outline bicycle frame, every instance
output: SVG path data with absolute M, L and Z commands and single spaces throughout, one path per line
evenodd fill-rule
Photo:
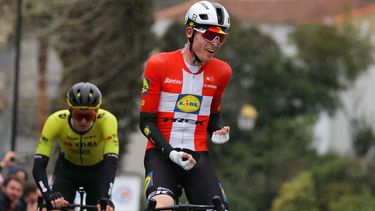
M 221 205 L 220 199 L 218 196 L 214 196 L 212 199 L 213 205 L 205 205 L 185 204 L 180 204 L 172 206 L 163 207 L 155 208 L 156 206 L 156 201 L 151 199 L 151 201 L 150 199 L 148 205 L 145 210 L 146 211 L 161 211 L 165 210 L 184 211 L 203 210 L 212 209 L 216 211 L 225 211 L 225 209 L 222 204 Z

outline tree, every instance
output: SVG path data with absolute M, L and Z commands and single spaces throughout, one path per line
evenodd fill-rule
M 304 68 L 304 72 L 308 77 L 312 84 L 315 85 L 314 89 L 315 91 L 311 97 L 320 103 L 320 107 L 329 111 L 333 111 L 337 108 L 339 101 L 337 98 L 337 91 L 347 88 L 352 86 L 353 81 L 372 63 L 373 57 L 371 53 L 373 49 L 368 36 L 361 35 L 355 27 L 351 27 L 348 23 L 344 23 L 346 27 L 339 27 L 317 24 L 306 24 L 299 27 L 291 34 L 291 39 L 296 45 L 298 49 L 298 59 L 301 61 Z
M 349 160 L 339 158 L 335 156 L 327 156 L 317 163 L 311 170 L 302 172 L 293 179 L 288 182 L 284 183 L 278 196 L 274 201 L 271 211 L 281 211 L 286 210 L 290 211 L 307 210 L 325 210 L 329 211 L 342 210 L 346 211 L 355 210 L 372 210 L 375 204 L 374 196 L 368 186 L 366 173 L 360 169 L 357 165 Z
M 124 141 L 129 133 L 137 128 L 138 108 L 138 99 L 141 88 L 141 77 L 143 70 L 143 63 L 153 47 L 154 37 L 150 30 L 153 19 L 150 15 L 152 7 L 150 0 L 105 0 L 94 2 L 88 0 L 66 1 L 51 1 L 39 0 L 29 4 L 29 17 L 32 17 L 30 22 L 38 26 L 40 35 L 50 34 L 51 45 L 57 50 L 64 66 L 63 77 L 60 87 L 61 92 L 57 99 L 56 108 L 65 106 L 65 93 L 72 84 L 81 81 L 89 81 L 97 85 L 101 90 L 104 98 L 103 107 L 114 113 L 119 120 L 121 149 L 124 150 Z

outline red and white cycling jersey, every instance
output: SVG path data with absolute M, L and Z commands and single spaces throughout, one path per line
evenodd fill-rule
M 157 113 L 157 126 L 173 148 L 183 148 L 198 151 L 207 151 L 207 129 L 210 113 L 219 113 L 222 96 L 224 89 L 228 83 L 232 73 L 230 66 L 225 62 L 215 58 L 205 64 L 194 74 L 189 70 L 184 61 L 181 49 L 173 52 L 164 52 L 153 55 L 148 61 L 145 68 L 141 104 L 141 112 Z M 148 140 L 147 149 L 155 147 L 153 143 Z

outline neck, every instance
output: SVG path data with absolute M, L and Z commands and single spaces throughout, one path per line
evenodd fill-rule
M 197 57 L 192 54 L 194 54 L 193 50 L 190 50 L 190 43 L 186 43 L 184 48 L 182 49 L 182 53 L 185 63 L 190 65 L 197 66 L 202 66 L 203 64 L 203 62 L 201 61 L 199 61 L 195 58 Z

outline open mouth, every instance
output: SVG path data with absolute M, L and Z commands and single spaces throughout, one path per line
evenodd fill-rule
M 210 49 L 206 49 L 207 52 L 211 54 L 213 54 L 217 51 L 216 50 Z

